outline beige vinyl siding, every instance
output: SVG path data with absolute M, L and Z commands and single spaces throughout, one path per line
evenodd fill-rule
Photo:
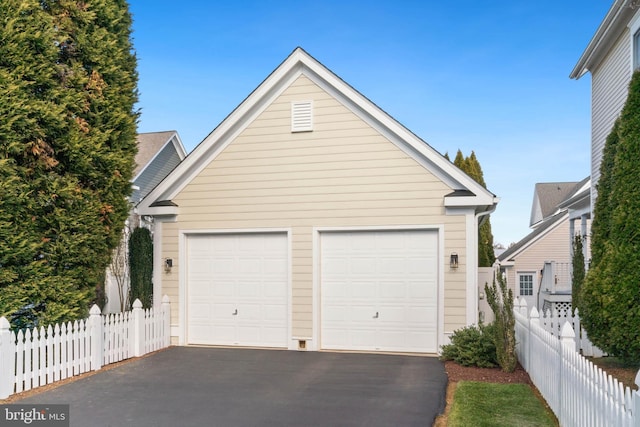
M 600 166 L 602 159 L 602 154 L 606 139 L 610 132 L 613 125 L 626 101 L 631 74 L 631 37 L 627 28 L 623 32 L 607 55 L 597 67 L 591 72 L 592 76 L 592 162 L 591 167 L 592 189 L 592 204 L 595 200 L 595 188 L 600 175 Z
M 313 333 L 313 227 L 355 227 L 370 226 L 443 225 L 448 239 L 441 257 L 447 266 L 450 252 L 455 251 L 461 256 L 461 267 L 454 272 L 445 271 L 445 331 L 466 325 L 465 216 L 446 216 L 442 197 L 452 191 L 436 177 L 307 78 L 302 75 L 263 112 L 172 200 L 180 207 L 177 222 L 163 227 L 163 256 L 177 256 L 177 236 L 179 230 L 246 229 L 285 228 L 291 230 L 292 334 L 296 337 L 311 337 Z M 313 132 L 291 133 L 291 101 L 311 100 L 313 104 Z M 170 280 L 163 281 L 163 288 L 177 297 L 177 278 L 180 265 L 174 265 Z M 173 311 L 172 322 L 177 323 L 177 312 Z
M 518 295 L 517 281 L 516 272 L 536 272 L 539 286 L 540 274 L 540 270 L 542 270 L 545 261 L 554 261 L 558 263 L 567 263 L 571 262 L 570 251 L 570 243 L 569 220 L 565 218 L 557 225 L 539 240 L 532 244 L 515 258 L 514 266 L 507 270 L 507 284 L 514 291 L 514 295 Z

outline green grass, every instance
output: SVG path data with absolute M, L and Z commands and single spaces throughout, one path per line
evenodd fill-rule
M 554 427 L 558 425 L 554 416 L 545 406 L 535 394 L 531 387 L 526 384 L 502 384 L 466 381 L 462 381 L 457 384 L 452 408 L 448 418 L 448 427 L 497 427 L 501 426 L 510 427 Z

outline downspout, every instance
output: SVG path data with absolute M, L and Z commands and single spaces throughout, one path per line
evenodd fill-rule
M 479 228 L 486 218 L 485 218 L 496 210 L 499 199 L 494 196 L 493 203 L 488 209 L 482 212 L 476 213 L 474 218 L 476 226 L 476 261 L 474 267 L 474 282 L 475 284 L 473 294 L 474 292 L 475 308 L 475 324 L 478 320 L 479 307 L 478 284 L 478 256 L 478 240 Z

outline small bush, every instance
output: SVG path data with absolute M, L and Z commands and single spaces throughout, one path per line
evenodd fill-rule
M 485 325 L 481 324 L 478 326 L 473 325 L 454 331 L 451 340 L 451 344 L 442 346 L 441 360 L 452 360 L 463 366 L 472 366 L 486 368 L 497 366 L 496 348 L 493 340 L 495 326 L 493 324 Z

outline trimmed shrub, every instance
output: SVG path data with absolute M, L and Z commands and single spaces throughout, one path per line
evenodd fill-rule
M 133 230 L 129 239 L 129 246 L 130 284 L 130 296 L 129 301 L 132 305 L 136 299 L 140 299 L 144 308 L 148 308 L 152 306 L 153 298 L 153 285 L 152 281 L 153 269 L 153 246 L 151 234 L 148 229 L 139 227 Z
M 472 366 L 486 368 L 497 366 L 496 350 L 493 337 L 495 328 L 493 324 L 485 325 L 481 324 L 477 326 L 473 325 L 454 331 L 450 344 L 441 347 L 442 352 L 440 358 L 442 360 L 452 360 L 463 366 Z

